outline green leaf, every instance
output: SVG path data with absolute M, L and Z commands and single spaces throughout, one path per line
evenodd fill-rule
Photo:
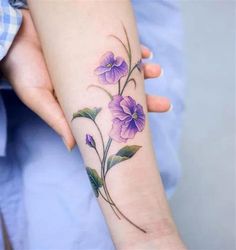
M 73 115 L 72 122 L 75 118 L 82 117 L 88 118 L 94 121 L 97 115 L 101 110 L 101 108 L 96 108 L 97 107 L 93 108 L 85 108 L 74 113 Z
M 142 147 L 137 145 L 132 145 L 130 146 L 126 146 L 119 150 L 116 155 L 117 155 L 130 158 Z
M 107 171 L 111 169 L 111 167 L 112 167 L 117 164 L 121 162 L 129 159 L 134 156 L 134 154 L 142 147 L 137 145 L 132 145 L 130 146 L 126 146 L 119 150 L 116 154 L 112 155 L 108 158 L 107 165 Z
M 96 196 L 97 198 L 99 195 L 99 191 L 98 193 L 99 187 L 100 189 L 103 185 L 103 182 L 101 178 L 99 176 L 96 170 L 89 167 L 86 167 L 86 170 L 93 189 Z
M 108 158 L 107 167 L 107 171 L 113 166 L 119 163 L 128 159 L 130 158 L 126 157 L 123 157 L 116 155 L 112 155 Z

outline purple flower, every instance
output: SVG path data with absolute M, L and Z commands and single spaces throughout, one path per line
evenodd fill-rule
M 115 58 L 113 53 L 111 52 L 106 52 L 102 57 L 100 62 L 100 66 L 95 69 L 95 73 L 98 77 L 100 83 L 103 84 L 116 84 L 123 76 L 127 75 L 128 71 L 128 67 L 127 64 L 122 57 L 117 57 Z
M 96 144 L 92 136 L 88 134 L 86 134 L 86 144 L 93 148 L 96 148 Z
M 109 103 L 109 107 L 112 113 L 113 119 L 113 123 L 112 128 L 109 135 L 113 139 L 118 142 L 125 142 L 129 139 L 135 138 L 134 137 L 137 132 L 141 132 L 144 128 L 145 122 L 145 117 L 144 113 L 143 108 L 140 104 L 136 104 L 135 100 L 133 99 L 129 96 L 125 96 L 125 97 L 119 95 L 115 95 L 117 96 L 114 96 L 112 101 Z

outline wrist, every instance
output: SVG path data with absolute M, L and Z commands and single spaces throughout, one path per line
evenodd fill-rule
M 178 235 L 174 236 L 168 237 L 164 239 L 157 239 L 144 242 L 137 242 L 136 244 L 128 245 L 116 248 L 118 250 L 158 250 L 185 250 L 187 249 Z
M 137 236 L 137 234 L 133 235 L 131 232 L 126 232 L 127 237 L 124 239 L 121 238 L 119 242 L 116 242 L 116 249 L 121 250 L 158 250 L 187 250 L 179 235 L 177 229 L 175 225 L 171 219 L 163 218 L 154 223 L 148 225 L 149 230 L 148 230 L 147 234 Z

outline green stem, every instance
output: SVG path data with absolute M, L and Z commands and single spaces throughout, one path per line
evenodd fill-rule
M 104 153 L 104 160 L 103 158 L 104 169 L 105 171 L 106 161 L 107 155 L 112 142 L 112 138 L 110 136 L 106 146 Z
M 104 145 L 103 147 L 103 158 L 104 159 L 100 160 L 101 166 L 101 177 L 104 181 L 105 165 L 107 153 L 109 149 L 110 145 L 111 142 L 107 141 L 110 143 L 107 143 L 106 148 L 106 150 Z M 102 194 L 101 192 L 101 194 L 102 198 L 110 204 L 111 208 L 117 217 L 119 219 L 120 219 L 119 215 L 118 215 L 113 206 L 114 205 L 109 199 L 110 197 L 107 189 L 106 184 L 107 183 L 103 182 L 103 188 L 107 198 L 105 198 Z M 103 138 L 101 133 L 101 137 L 104 144 Z M 101 156 L 98 154 L 97 149 L 95 149 L 98 155 Z M 99 130 L 100 131 L 99 127 L 97 125 L 97 127 Z M 102 159 L 100 157 L 98 158 Z
M 124 48 L 126 53 L 127 53 L 128 59 L 128 71 L 129 73 L 127 77 L 124 85 L 122 89 L 122 91 L 120 91 L 120 81 L 118 84 L 118 95 L 122 95 L 124 91 L 124 90 L 127 85 L 129 81 L 130 76 L 134 69 L 137 65 L 137 64 L 135 65 L 133 69 L 131 69 L 132 61 L 131 45 L 130 44 L 128 34 L 126 29 L 124 25 L 122 24 L 126 39 L 127 45 L 127 47 L 125 44 L 121 39 L 116 36 L 112 35 L 109 35 L 114 38 L 120 42 Z
M 124 90 L 129 82 L 130 78 L 131 75 L 137 66 L 137 64 L 134 65 L 134 66 L 129 72 L 124 85 L 120 93 L 121 96 L 123 94 Z
M 104 176 L 103 182 L 104 190 L 106 190 L 106 194 L 108 197 L 110 202 L 108 203 L 111 204 L 112 204 L 112 209 L 113 207 L 114 206 L 119 214 L 127 221 L 135 227 L 144 233 L 147 233 L 146 230 L 145 230 L 137 225 L 132 221 L 120 210 L 112 199 L 108 190 L 107 186 L 106 185 L 105 178 Z M 118 218 L 120 218 L 117 214 L 114 209 L 113 210 Z
M 114 35 L 108 35 L 113 38 L 114 38 L 119 41 L 125 50 L 126 54 L 127 52 L 128 58 L 130 56 L 130 52 L 127 48 L 126 46 L 120 38 Z
M 100 155 L 96 147 L 94 147 L 95 150 L 99 159 L 100 163 L 102 163 L 102 160 Z
M 106 190 L 106 194 L 109 198 L 109 200 L 110 202 L 108 203 L 112 204 L 112 208 L 114 206 L 118 213 L 127 221 L 135 227 L 144 233 L 147 233 L 146 230 L 145 230 L 137 225 L 132 221 L 120 210 L 112 199 L 108 190 L 108 189 L 106 185 L 105 178 L 104 176 L 103 182 L 104 190 Z M 116 215 L 117 216 L 118 216 L 116 212 L 114 210 L 113 208 L 113 212 L 114 211 Z
M 112 203 L 111 207 L 113 211 L 118 218 L 119 219 L 120 219 L 119 215 L 118 215 L 113 206 L 114 204 L 111 200 L 111 198 L 106 185 L 105 178 L 105 172 L 106 160 L 107 156 L 112 140 L 110 137 L 107 143 L 106 147 L 104 151 L 103 160 L 101 166 L 101 176 L 103 181 L 103 185 L 104 191 L 106 195 L 108 200 L 109 200 L 109 203 Z
M 122 212 L 117 206 L 111 198 L 109 192 L 108 192 L 110 200 L 113 204 L 113 205 L 122 217 L 135 227 L 144 233 L 147 233 L 147 231 L 137 225 L 132 221 L 124 214 Z
M 101 164 L 101 176 L 103 180 L 104 178 L 103 179 L 104 174 L 104 169 L 105 165 L 104 161 L 105 157 L 104 158 L 105 154 L 105 145 L 104 141 L 103 136 L 99 127 L 95 120 L 93 120 L 94 123 L 97 128 L 101 138 L 103 150 L 103 158 L 101 159 L 100 155 L 96 147 L 94 148 L 97 154 Z M 116 215 L 118 218 L 119 220 L 120 218 L 118 214 L 117 214 L 110 201 L 109 202 L 109 197 L 108 192 L 104 186 L 103 186 L 105 194 L 106 194 L 107 198 L 107 199 L 100 193 L 102 192 L 99 192 L 103 198 L 104 199 L 109 203 L 113 211 Z M 106 154 L 107 156 L 107 151 Z
M 101 195 L 103 199 L 111 205 L 115 205 L 109 201 L 102 193 L 98 188 L 98 190 L 99 194 Z
M 123 29 L 125 33 L 126 38 L 128 47 L 127 51 L 128 51 L 129 66 L 129 72 L 131 67 L 132 61 L 132 59 L 131 48 L 127 32 L 125 26 L 122 24 L 123 25 Z
M 103 136 L 99 127 L 95 120 L 93 120 L 94 123 L 100 135 L 102 143 L 103 151 L 103 153 L 105 149 L 105 145 L 104 141 Z
M 114 213 L 120 221 L 120 219 L 121 219 L 119 215 L 117 213 L 113 206 L 115 206 L 115 205 L 111 199 L 110 195 L 107 188 L 105 181 L 103 184 L 103 188 L 106 195 L 107 199 L 105 199 L 110 205 L 110 206 Z M 104 196 L 103 198 L 105 198 Z
M 112 207 L 114 206 L 119 214 L 131 224 L 138 229 L 144 233 L 146 233 L 146 231 L 137 225 L 133 222 L 124 214 L 122 212 L 117 206 L 113 200 L 112 199 L 109 192 L 107 187 L 105 178 L 106 176 L 107 171 L 105 171 L 105 165 L 108 152 L 112 142 L 112 140 L 110 137 L 109 139 L 106 146 L 104 154 L 103 163 L 103 170 L 102 174 L 103 184 L 104 190 L 110 202 L 108 202 L 113 204 Z M 114 209 L 112 210 L 115 212 Z M 114 214 L 118 215 L 117 214 L 117 213 Z
M 118 95 L 120 95 L 121 88 L 121 84 L 119 79 L 118 84 Z

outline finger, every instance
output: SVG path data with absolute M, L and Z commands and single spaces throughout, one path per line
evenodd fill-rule
M 9 232 L 8 232 L 5 220 L 3 216 L 3 214 L 0 209 L 0 224 L 1 228 L 2 236 L 4 247 L 4 249 L 8 250 L 9 249 L 13 249 L 12 247 L 12 243 L 9 237 Z
M 70 150 L 74 147 L 75 143 L 75 140 L 72 133 L 70 128 L 67 122 L 63 112 L 59 104 L 53 95 L 52 92 L 46 89 L 34 88 L 30 88 L 32 89 L 27 90 L 26 97 L 27 95 L 26 99 L 23 100 L 27 106 L 33 110 L 36 113 L 51 127 L 60 135 L 68 150 Z
M 75 144 L 75 141 L 70 128 L 66 120 L 62 110 L 52 93 L 52 87 L 49 87 L 50 83 L 49 77 L 44 69 L 43 70 L 44 66 L 40 66 L 40 64 L 37 60 L 37 70 L 35 71 L 35 64 L 34 66 L 35 60 L 31 64 L 31 71 L 28 70 L 28 65 L 24 64 L 20 64 L 22 67 L 15 66 L 13 70 L 10 70 L 11 67 L 9 67 L 7 62 L 2 65 L 3 72 L 11 84 L 18 96 L 23 102 L 27 106 L 31 109 L 36 113 L 58 133 L 62 138 L 67 148 L 71 150 Z M 48 86 L 43 84 L 38 83 L 48 82 Z M 38 72 L 34 74 L 32 74 L 33 72 Z
M 154 96 L 146 94 L 147 107 L 149 112 L 164 112 L 171 111 L 172 109 L 172 105 L 169 99 L 165 97 L 159 96 Z
M 24 39 L 19 38 L 17 43 L 13 44 L 8 54 L 2 62 L 1 69 L 20 99 L 31 109 L 35 112 L 47 123 L 62 137 L 64 142 L 68 149 L 72 149 L 75 144 L 75 141 L 70 128 L 66 120 L 62 110 L 52 93 L 53 89 L 51 82 L 41 50 L 30 40 L 26 43 Z
M 141 54 L 143 59 L 151 59 L 153 54 L 152 53 L 150 49 L 143 45 L 141 45 Z
M 163 75 L 163 70 L 159 64 L 154 64 L 146 63 L 148 64 L 144 64 L 143 67 L 144 73 L 144 77 L 145 79 L 150 78 L 154 78 L 159 77 Z

